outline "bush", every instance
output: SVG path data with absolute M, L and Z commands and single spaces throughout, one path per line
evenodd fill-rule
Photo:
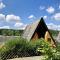
M 18 38 L 14 40 L 10 40 L 5 43 L 0 49 L 0 57 L 1 59 L 0 60 L 2 59 L 3 60 L 11 59 L 12 58 L 21 57 L 32 56 L 41 55 L 45 56 L 45 60 L 50 60 L 48 59 L 52 60 L 50 59 L 55 60 L 60 60 L 60 45 L 57 46 L 57 48 L 52 48 L 49 43 L 45 42 L 44 39 L 39 39 L 35 41 L 32 41 L 32 39 L 29 43 L 26 39 L 20 38 Z
M 42 47 L 45 43 L 43 39 L 40 39 L 36 41 L 32 41 L 28 42 L 26 39 L 20 38 L 21 39 L 18 38 L 14 40 L 10 40 L 6 42 L 2 48 L 0 48 L 0 55 L 2 60 L 11 59 L 12 58 L 19 57 L 32 56 L 39 55 L 39 52 L 37 52 L 37 48 Z M 42 46 L 42 44 L 43 44 L 43 45 Z
M 43 53 L 44 57 L 43 60 L 60 60 L 60 45 L 56 45 L 58 46 L 56 48 L 50 47 L 50 44 L 47 44 L 42 47 L 43 48 L 38 48 L 37 51 Z
M 25 39 L 20 38 L 22 39 L 11 40 L 7 41 L 4 45 L 3 48 L 0 49 L 0 53 L 1 57 L 3 60 L 11 58 L 17 57 L 20 52 L 22 53 L 22 50 L 24 50 L 23 47 L 25 47 L 27 43 L 25 40 Z

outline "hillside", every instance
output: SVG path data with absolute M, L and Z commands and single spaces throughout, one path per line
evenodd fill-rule
M 0 35 L 9 36 L 21 36 L 21 35 L 23 32 L 23 30 L 19 30 L 7 29 L 0 29 Z
M 19 30 L 7 29 L 0 29 L 0 35 L 9 36 L 21 36 L 23 32 L 23 30 Z M 54 30 L 50 30 L 50 32 L 52 35 L 53 36 L 57 36 L 59 32 L 60 31 Z
M 54 30 L 50 30 L 50 32 L 52 35 L 53 36 L 57 36 L 59 32 L 60 31 Z

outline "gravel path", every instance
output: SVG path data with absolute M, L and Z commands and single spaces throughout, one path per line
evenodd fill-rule
M 43 56 L 35 56 L 33 57 L 26 57 L 20 58 L 8 59 L 9 60 L 42 60 Z

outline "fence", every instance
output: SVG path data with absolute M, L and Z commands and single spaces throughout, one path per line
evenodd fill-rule
M 20 36 L 1 36 L 0 34 L 0 44 L 3 43 L 8 40 L 13 39 L 20 38 Z
M 35 43 L 33 46 L 33 43 L 31 41 L 30 43 L 23 39 L 24 38 L 18 39 L 14 39 L 20 36 L 1 36 L 6 39 L 3 40 L 4 43 L 4 40 L 8 39 L 6 40 L 10 39 L 9 38 L 14 40 L 11 41 L 7 44 L 2 46 L 2 49 L 0 51 L 0 60 L 5 60 L 9 59 L 22 57 L 33 56 L 38 55 L 36 51 L 36 50 L 38 46 L 36 47 Z M 37 42 L 36 45 L 37 44 L 40 46 L 39 44 L 41 43 L 38 44 Z M 14 38 L 13 39 L 13 37 L 14 37 Z
M 0 54 L 2 57 L 0 57 L 0 60 L 6 60 L 11 58 L 12 59 L 13 58 L 25 57 L 25 56 L 35 56 L 35 55 L 39 55 L 39 53 L 36 52 L 36 50 L 34 50 L 38 48 L 38 45 L 40 46 L 39 44 L 41 43 L 39 43 L 39 44 L 37 43 L 38 45 L 37 46 L 34 44 L 34 46 L 33 45 L 30 45 L 31 43 L 29 45 L 27 43 L 25 44 L 23 40 L 22 43 L 21 43 L 22 45 L 16 45 L 16 46 L 14 46 L 11 50 L 8 51 L 5 51 L 5 52 L 3 51 L 3 53 L 2 54 L 0 53 Z M 17 38 L 20 38 L 20 36 L 0 36 L 0 43 L 2 43 L 8 40 L 13 39 L 13 40 Z M 21 46 L 23 46 L 22 48 Z M 20 46 L 20 47 L 19 47 Z M 21 47 L 21 48 L 20 47 Z M 17 49 L 16 49 L 17 48 Z M 19 49 L 18 48 L 19 48 Z M 41 53 L 40 54 L 41 54 Z

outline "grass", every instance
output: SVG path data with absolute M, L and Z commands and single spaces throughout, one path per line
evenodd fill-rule
M 53 58 L 54 59 L 60 59 L 59 56 L 60 58 L 60 55 L 58 55 L 58 52 L 60 52 L 60 44 L 57 44 L 59 45 L 55 48 L 50 47 L 50 44 L 44 41 L 44 39 L 39 39 L 35 41 L 30 41 L 29 43 L 26 39 L 20 38 L 15 38 L 17 39 L 12 40 L 14 39 L 6 41 L 0 48 L 0 56 L 2 60 L 13 59 L 11 58 L 21 57 L 34 56 L 40 55 L 44 56 L 48 56 L 48 59 Z M 54 51 L 55 51 L 55 52 L 54 53 Z M 57 58 L 55 58 L 55 57 L 56 57 Z M 47 59 L 47 58 L 46 57 L 46 59 Z

